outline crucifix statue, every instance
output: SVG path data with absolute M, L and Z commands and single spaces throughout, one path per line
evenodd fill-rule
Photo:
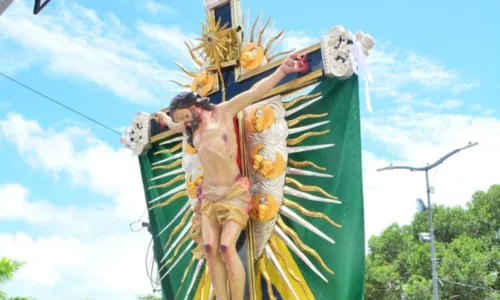
M 236 161 L 236 154 L 238 150 L 236 134 L 233 120 L 243 109 L 260 100 L 268 93 L 288 74 L 307 71 L 308 67 L 307 62 L 291 54 L 272 74 L 256 83 L 252 88 L 233 97 L 230 101 L 213 105 L 208 97 L 202 97 L 192 92 L 183 92 L 172 99 L 169 110 L 171 117 L 164 112 L 155 113 L 160 123 L 178 132 L 185 132 L 187 139 L 187 143 L 197 151 L 200 162 L 204 170 L 204 178 L 202 184 L 197 187 L 198 208 L 195 213 L 198 220 L 194 222 L 200 225 L 201 236 L 197 238 L 199 250 L 194 250 L 198 258 L 206 258 L 217 299 L 227 300 L 226 282 L 229 281 L 231 299 L 243 299 L 244 295 L 245 279 L 243 265 L 236 251 L 236 242 L 242 230 L 246 228 L 251 204 L 250 182 L 248 178 L 244 177 Z
M 170 105 L 154 114 L 138 113 L 122 138 L 122 143 L 139 155 L 150 213 L 156 227 L 153 231 L 160 277 L 165 298 L 174 299 L 169 290 L 174 288 L 187 299 L 244 299 L 247 288 L 249 299 L 311 299 L 323 296 L 333 272 L 316 250 L 301 241 L 311 234 L 333 245 L 332 230 L 343 230 L 341 225 L 333 221 L 326 212 L 307 210 L 306 203 L 317 205 L 344 205 L 342 201 L 332 194 L 333 176 L 308 158 L 331 156 L 334 162 L 333 144 L 326 139 L 334 121 L 327 113 L 334 107 L 345 107 L 321 92 L 341 80 L 352 83 L 357 95 L 357 75 L 369 81 L 365 57 L 373 46 L 371 37 L 360 32 L 354 35 L 341 27 L 335 27 L 316 44 L 303 50 L 278 52 L 277 47 L 283 38 L 283 30 L 274 36 L 265 35 L 270 23 L 270 17 L 262 27 L 260 14 L 253 23 L 248 19 L 243 22 L 239 0 L 204 1 L 208 16 L 197 45 L 185 42 L 194 64 L 194 71 L 178 64 L 190 83 L 174 82 L 186 90 L 171 99 Z M 245 239 L 246 254 L 242 261 L 236 245 L 243 231 Z M 319 287 L 307 279 L 309 272 L 316 274 L 326 284 Z M 320 92 L 298 95 L 310 86 L 319 86 Z M 328 275 L 323 274 L 309 258 L 314 257 Z M 315 136 L 320 138 L 315 144 L 307 143 Z M 327 222 L 330 229 L 318 224 L 319 220 Z M 292 222 L 304 228 L 294 230 Z M 318 220 L 308 220 L 298 213 Z M 189 288 L 184 288 L 185 281 L 190 281 Z M 322 131 L 312 130 L 321 127 L 328 128 Z M 183 261 L 191 253 L 191 260 Z M 349 193 L 345 198 L 356 197 Z

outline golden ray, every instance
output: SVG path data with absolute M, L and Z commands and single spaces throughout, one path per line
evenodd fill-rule
M 166 150 L 171 153 L 172 153 L 181 149 L 182 147 L 182 143 L 183 142 L 179 143 L 175 146 L 169 149 Z
M 166 249 L 177 232 L 184 226 L 192 212 L 193 212 L 190 208 L 185 214 L 178 225 L 173 229 L 168 239 L 166 245 L 165 243 L 164 249 Z
M 191 57 L 196 64 L 201 67 L 202 65 L 203 67 L 203 62 L 195 55 L 194 51 L 189 44 L 185 41 L 184 43 L 188 49 L 189 52 Z
M 293 139 L 287 139 L 287 144 L 288 146 L 292 146 L 297 144 L 310 137 L 315 136 L 320 136 L 328 133 L 331 130 L 323 130 L 325 131 L 315 132 L 313 131 L 305 133 L 298 137 Z
M 178 199 L 187 195 L 187 191 L 184 190 L 184 191 L 179 192 L 170 197 L 167 201 L 157 204 L 151 207 L 150 210 L 166 206 L 170 205 L 173 202 Z
M 263 97 L 260 99 L 266 99 L 279 94 L 290 94 L 297 90 L 310 86 L 318 82 L 318 80 L 323 74 L 323 70 L 319 69 L 306 75 L 274 88 Z M 245 78 L 250 74 L 254 75 L 260 73 L 253 71 L 245 74 Z M 274 65 L 274 61 L 273 63 L 267 65 L 262 68 L 267 68 L 268 65 Z M 283 61 L 281 59 L 275 62 Z M 256 70 L 262 69 L 261 67 Z
M 187 42 L 194 54 L 197 55 L 198 59 L 202 62 L 202 66 L 204 63 L 204 53 L 202 52 L 200 52 L 193 50 L 195 47 L 195 46 L 191 40 L 188 40 Z
M 169 149 L 163 150 L 158 151 L 153 154 L 156 155 L 166 153 L 172 153 L 181 149 L 182 147 L 182 143 L 183 142 L 179 143 L 173 147 Z
M 264 52 L 266 55 L 272 45 L 274 43 L 283 35 L 284 31 L 285 30 L 281 30 L 276 36 L 269 40 L 264 49 Z
M 191 86 L 191 84 L 184 84 L 174 80 L 168 80 L 171 82 L 181 87 L 186 88 L 190 88 Z
M 308 210 L 299 204 L 290 200 L 286 199 L 283 199 L 283 203 L 285 206 L 294 208 L 304 215 L 311 217 L 318 218 L 320 218 L 326 221 L 331 225 L 338 228 L 342 228 L 342 226 L 332 220 L 326 215 L 320 212 L 315 212 Z
M 179 293 L 182 289 L 183 285 L 189 271 L 193 265 L 196 260 L 196 258 L 197 257 L 193 256 L 190 261 L 185 271 L 181 280 L 180 286 L 179 287 L 176 293 L 175 299 L 176 298 L 177 298 Z
M 216 31 L 218 31 L 220 28 L 221 19 L 219 16 L 219 18 L 215 24 L 212 28 Z M 215 21 L 215 15 L 210 15 L 213 16 L 213 20 Z
M 296 186 L 300 191 L 307 192 L 317 192 L 323 195 L 328 198 L 335 200 L 338 200 L 338 198 L 329 194 L 321 188 L 316 186 L 306 185 L 304 185 L 296 180 L 292 178 L 288 177 L 285 178 L 285 183 L 288 184 L 292 184 Z
M 221 84 L 222 102 L 225 102 L 226 100 L 226 93 L 225 84 L 221 69 L 219 63 L 217 63 L 217 68 L 219 75 Z
M 298 117 L 287 122 L 288 127 L 290 128 L 296 125 L 300 122 L 307 119 L 317 118 L 321 118 L 327 116 L 328 114 L 329 113 L 326 113 L 322 114 L 305 114 Z
M 271 280 L 269 275 L 266 270 L 266 266 L 264 258 L 266 256 L 262 256 L 264 257 L 260 258 L 258 264 L 260 273 L 266 282 L 267 286 L 267 288 L 268 298 L 271 300 L 275 300 L 274 294 L 273 292 Z
M 281 229 L 289 236 L 290 236 L 298 247 L 303 251 L 314 257 L 321 265 L 326 271 L 333 275 L 335 273 L 330 269 L 328 268 L 322 259 L 316 251 L 305 244 L 302 241 L 298 236 L 296 232 L 286 225 L 282 218 L 278 218 L 278 224 Z
M 301 287 L 304 293 L 307 297 L 307 299 L 310 299 L 308 295 L 306 287 L 304 286 L 304 282 L 297 276 L 293 270 L 289 268 L 290 263 L 287 261 L 279 249 L 274 238 L 269 239 L 269 244 L 273 252 L 273 253 L 277 255 L 278 259 L 280 259 L 285 267 L 287 272 L 291 275 L 291 276 Z
M 164 188 L 168 187 L 177 182 L 185 179 L 185 175 L 184 174 L 180 174 L 168 182 L 167 183 L 158 185 L 152 186 L 148 188 L 149 190 L 159 188 Z
M 295 98 L 291 101 L 284 104 L 285 109 L 288 109 L 296 104 L 301 101 L 315 98 L 319 96 L 321 96 L 321 92 L 320 92 L 313 94 L 309 95 L 305 95 L 299 96 Z
M 193 48 L 193 51 L 196 51 L 203 48 L 204 46 L 203 44 L 199 44 L 199 45 Z M 196 40 L 202 41 L 204 40 L 200 38 L 196 38 Z
M 208 31 L 209 29 L 207 25 L 202 21 L 201 20 L 202 32 Z M 207 24 L 215 17 L 211 14 L 210 13 L 207 17 Z
M 262 42 L 263 35 L 265 31 L 271 20 L 271 16 L 270 15 L 264 26 L 260 31 L 259 34 L 257 43 L 260 47 L 261 46 Z
M 255 20 L 252 27 L 250 39 L 250 43 L 252 43 L 254 40 L 255 26 L 256 28 L 257 23 L 260 19 L 262 15 L 262 13 L 260 13 Z
M 182 246 L 183 245 L 189 240 L 193 229 L 191 228 L 187 235 L 180 241 L 180 242 L 177 246 L 172 255 L 171 258 L 166 261 L 165 265 L 171 263 L 175 257 L 176 257 Z
M 152 167 L 152 170 L 163 169 L 161 170 L 166 170 L 171 169 L 178 166 L 182 164 L 182 159 L 179 159 L 174 162 L 168 165 L 163 165 Z
M 289 50 L 287 51 L 279 52 L 269 57 L 268 61 L 270 62 L 272 61 L 279 56 L 288 54 L 294 51 L 295 50 Z
M 221 57 L 223 57 L 223 50 L 226 50 L 225 47 L 220 46 L 216 46 L 215 49 L 216 50 L 218 55 Z M 219 61 L 219 59 L 217 59 L 216 63 L 220 62 Z
M 211 284 L 210 285 L 210 286 L 209 295 L 210 293 L 209 298 L 210 300 L 214 299 L 215 295 L 215 290 L 213 289 Z
M 204 273 L 202 286 L 201 293 L 200 293 L 202 297 L 205 295 L 205 287 L 208 283 L 208 274 L 209 276 L 208 264 L 206 264 Z M 213 298 L 214 297 L 210 298 L 212 300 Z
M 293 167 L 298 168 L 309 166 L 313 167 L 313 168 L 318 170 L 325 171 L 326 169 L 327 168 L 320 167 L 310 161 L 297 161 L 290 159 L 289 158 L 288 163 L 292 165 Z
M 226 23 L 222 26 L 223 27 L 219 26 L 217 30 L 217 34 L 220 36 L 224 36 L 229 30 L 229 25 L 230 24 Z M 220 25 L 221 20 L 221 18 L 219 18 L 218 22 Z
M 188 71 L 184 66 L 177 62 L 174 63 L 185 73 L 185 74 L 194 79 L 196 77 L 197 73 L 195 72 Z

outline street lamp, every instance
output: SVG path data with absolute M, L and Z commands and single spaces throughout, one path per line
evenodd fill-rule
M 421 200 L 420 198 L 416 200 L 417 206 L 417 208 L 419 212 L 425 212 L 427 208 L 424 203 L 422 199 Z
M 421 243 L 425 243 L 430 242 L 430 234 L 428 233 L 418 233 L 419 240 Z
M 430 195 L 433 190 L 431 191 L 429 184 L 428 172 L 442 163 L 448 158 L 459 152 L 472 147 L 478 145 L 478 143 L 469 143 L 467 146 L 456 149 L 445 155 L 432 164 L 422 167 L 398 166 L 390 166 L 378 169 L 376 170 L 379 171 L 392 170 L 401 169 L 413 171 L 425 171 L 426 182 L 427 202 L 427 207 L 429 222 L 429 228 L 428 239 L 425 233 L 419 233 L 419 239 L 424 242 L 430 241 L 431 247 L 431 254 L 432 272 L 433 294 L 433 299 L 438 300 L 438 282 L 435 253 L 434 236 L 432 221 L 432 215 L 431 202 Z M 417 205 L 419 205 L 421 201 L 423 205 L 423 200 L 417 199 Z

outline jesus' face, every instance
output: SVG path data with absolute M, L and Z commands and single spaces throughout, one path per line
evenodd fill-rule
M 174 111 L 172 116 L 173 121 L 184 124 L 186 126 L 192 126 L 192 125 L 193 120 L 196 120 L 196 115 L 192 109 L 188 108 L 179 108 Z

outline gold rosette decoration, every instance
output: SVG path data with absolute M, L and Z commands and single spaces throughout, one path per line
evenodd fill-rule
M 192 91 L 197 93 L 201 96 L 203 97 L 209 94 L 213 89 L 215 82 L 215 75 L 211 73 L 205 72 L 207 71 L 203 71 L 198 74 L 197 74 L 192 83 L 191 87 Z
M 190 80 L 190 83 L 182 83 L 175 80 L 169 80 L 184 89 L 182 90 L 191 91 L 197 93 L 201 96 L 205 97 L 219 90 L 219 84 L 218 79 L 215 72 L 204 69 L 204 64 L 200 57 L 203 55 L 193 50 L 191 46 L 186 42 L 185 42 L 190 54 L 193 61 L 193 65 L 196 71 L 191 71 L 178 62 L 174 63 L 182 70 L 182 75 Z
M 293 51 L 293 50 L 275 53 L 284 36 L 284 30 L 279 31 L 278 33 L 273 35 L 274 31 L 274 24 L 269 28 L 271 17 L 269 17 L 263 27 L 261 28 L 260 23 L 262 14 L 259 14 L 252 24 L 250 30 L 250 15 L 247 19 L 245 32 L 250 34 L 243 39 L 241 45 L 239 63 L 239 75 L 241 76 L 246 74 L 251 75 L 252 72 L 285 55 Z

